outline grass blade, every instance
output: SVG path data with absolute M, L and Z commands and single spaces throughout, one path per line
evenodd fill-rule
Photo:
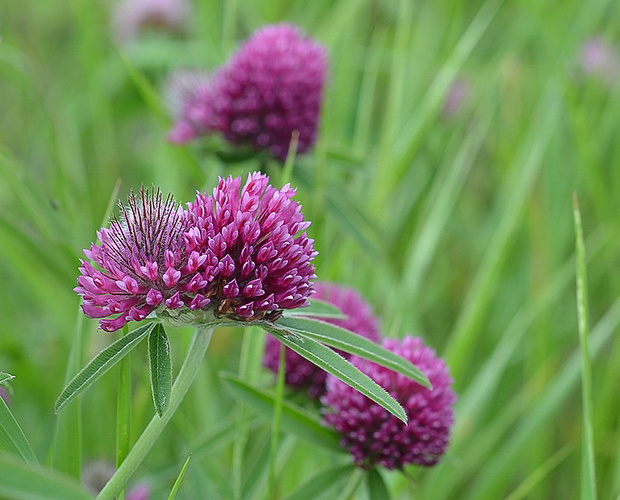
M 186 460 L 176 480 L 168 497 L 168 500 L 174 500 L 179 489 L 181 483 L 185 474 L 187 467 L 192 455 L 190 454 Z
M 57 414 L 67 403 L 97 380 L 133 349 L 154 327 L 154 323 L 149 323 L 125 335 L 103 350 L 90 361 L 71 381 L 64 389 L 54 405 L 54 410 Z
M 283 315 L 289 317 L 294 317 L 298 316 L 322 318 L 339 319 L 346 319 L 346 316 L 335 306 L 329 302 L 317 299 L 312 299 L 310 302 L 310 306 L 301 308 L 293 309 L 284 312 Z
M 316 415 L 307 411 L 288 401 L 283 399 L 281 421 L 282 427 L 298 438 L 313 445 L 317 445 L 331 451 L 342 451 L 339 445 L 339 438 L 336 432 L 322 425 Z M 275 401 L 275 394 L 266 390 L 254 387 L 233 374 L 221 372 L 220 375 L 233 395 L 245 403 L 254 411 L 268 418 L 272 418 Z
M 2 398 L 0 398 L 0 448 L 20 457 L 25 461 L 34 464 L 38 464 L 37 459 L 31 447 L 22 430 L 6 404 Z
M 172 387 L 172 369 L 169 342 L 163 325 L 157 324 L 149 334 L 148 349 L 151 387 L 153 401 L 157 414 L 161 417 L 166 411 L 169 404 Z
M 294 317 L 283 317 L 278 320 L 277 325 L 295 333 L 298 333 L 304 337 L 309 337 L 316 341 L 364 358 L 409 377 L 425 387 L 431 388 L 430 383 L 425 375 L 413 364 L 379 345 L 361 336 L 329 323 L 308 318 Z
M 375 402 L 407 424 L 407 417 L 400 404 L 373 380 L 331 349 L 308 337 L 302 338 L 279 329 L 271 324 L 262 324 L 263 328 L 274 336 L 281 342 L 322 369 L 338 378 Z
M 367 483 L 370 500 L 390 500 L 391 496 L 383 478 L 377 468 L 374 468 L 368 471 L 367 478 Z
M 314 500 L 331 492 L 332 495 L 328 497 L 333 499 L 333 489 L 338 486 L 356 470 L 354 464 L 346 464 L 335 467 L 329 467 L 313 476 L 284 498 L 283 500 Z
M 583 439 L 582 448 L 581 489 L 581 498 L 589 500 L 597 499 L 593 430 L 593 405 L 591 359 L 589 343 L 589 331 L 586 257 L 581 217 L 576 193 L 573 197 L 573 207 L 576 241 L 577 304 L 579 339 L 581 352 L 582 382 Z

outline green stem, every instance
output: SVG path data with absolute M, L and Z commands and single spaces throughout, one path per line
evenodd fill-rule
M 116 444 L 117 448 L 116 467 L 120 466 L 128 455 L 130 448 L 131 403 L 131 361 L 130 356 L 124 356 L 120 362 L 117 407 L 117 429 Z M 125 500 L 125 487 L 117 495 L 117 500 Z M 123 335 L 126 335 L 128 331 L 127 324 L 123 330 Z
M 270 455 L 269 482 L 269 498 L 276 499 L 276 463 L 278 447 L 278 439 L 280 427 L 282 410 L 282 405 L 284 394 L 284 388 L 286 365 L 286 349 L 285 345 L 281 343 L 280 350 L 276 390 L 274 405 L 274 413 L 272 425 L 272 435 Z
M 195 334 L 183 365 L 172 388 L 169 407 L 166 413 L 161 417 L 155 415 L 145 429 L 121 465 L 96 498 L 100 500 L 112 500 L 125 486 L 132 475 L 146 456 L 167 424 L 178 408 L 198 372 L 200 365 L 211 339 L 213 328 L 204 328 L 198 327 Z

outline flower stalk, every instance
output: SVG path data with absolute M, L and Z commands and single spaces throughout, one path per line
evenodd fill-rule
M 112 477 L 101 491 L 97 497 L 98 500 L 112 500 L 120 491 L 124 489 L 128 481 L 144 459 L 180 405 L 199 370 L 200 365 L 212 336 L 213 328 L 207 328 L 197 327 L 195 334 L 182 367 L 172 388 L 168 411 L 161 417 L 155 414 L 123 462 Z

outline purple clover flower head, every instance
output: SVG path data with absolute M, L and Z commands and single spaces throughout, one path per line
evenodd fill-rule
M 589 39 L 584 42 L 581 48 L 580 57 L 580 65 L 583 71 L 588 75 L 595 76 L 601 78 L 608 83 L 611 84 L 615 82 L 620 71 L 620 54 L 617 49 L 601 37 L 596 36 Z
M 401 340 L 395 339 L 384 339 L 383 346 L 413 363 L 430 379 L 433 389 L 428 389 L 402 375 L 358 357 L 352 357 L 351 362 L 389 392 L 403 406 L 408 418 L 407 425 L 368 398 L 329 374 L 326 384 L 327 392 L 320 400 L 325 406 L 325 421 L 341 434 L 341 445 L 349 451 L 356 465 L 364 469 L 379 465 L 389 469 L 399 469 L 408 464 L 423 466 L 435 465 L 447 448 L 450 432 L 454 419 L 453 407 L 456 397 L 451 387 L 452 381 L 447 367 L 442 359 L 437 357 L 433 349 L 424 346 L 421 339 L 408 336 Z
M 81 308 L 89 318 L 100 318 L 100 327 L 106 331 L 114 331 L 122 327 L 130 320 L 140 321 L 160 307 L 172 310 L 186 306 L 192 309 L 201 309 L 209 303 L 209 299 L 197 292 L 207 284 L 198 270 L 207 258 L 195 252 L 186 252 L 184 233 L 188 225 L 182 210 L 169 195 L 164 201 L 160 191 L 152 192 L 143 188 L 139 196 L 131 193 L 126 206 L 121 206 L 121 217 L 112 221 L 109 229 L 103 228 L 97 233 L 100 244 L 93 243 L 89 250 L 85 250 L 86 257 L 95 263 L 100 269 L 95 268 L 90 262 L 82 260 L 78 285 L 74 290 L 85 299 Z
M 105 460 L 95 460 L 88 463 L 83 467 L 81 477 L 82 486 L 87 490 L 95 494 L 100 493 L 115 472 L 115 468 L 112 463 Z M 126 496 L 127 500 L 149 500 L 151 493 L 151 489 L 147 482 L 141 482 L 128 491 Z
M 183 32 L 188 22 L 191 11 L 191 6 L 188 0 L 122 0 L 115 6 L 112 17 L 113 31 L 120 42 L 128 42 L 135 39 L 144 31 L 151 29 L 174 33 Z
M 375 342 L 380 342 L 381 336 L 378 325 L 378 320 L 373 314 L 369 305 L 354 289 L 331 283 L 319 282 L 315 284 L 315 298 L 324 300 L 338 307 L 347 319 L 326 319 L 323 320 L 349 330 Z M 298 389 L 307 389 L 307 393 L 310 398 L 317 399 L 325 393 L 326 372 L 287 347 L 285 351 L 286 363 L 285 382 L 288 386 Z M 280 341 L 268 335 L 262 364 L 273 372 L 277 374 L 279 363 Z M 348 359 L 350 355 L 341 351 L 336 351 Z
M 323 85 L 327 68 L 327 55 L 323 46 L 303 35 L 298 28 L 287 24 L 279 24 L 265 27 L 257 31 L 214 76 L 210 84 L 202 88 L 187 103 L 182 117 L 175 124 L 168 138 L 174 143 L 183 143 L 193 138 L 213 132 L 220 132 L 229 143 L 259 150 L 267 150 L 272 156 L 285 161 L 293 132 L 297 130 L 299 134 L 297 153 L 302 154 L 313 145 L 316 139 Z
M 189 226 L 186 236 L 188 251 L 197 252 L 205 261 L 202 277 L 208 282 L 204 294 L 211 302 L 216 315 L 225 315 L 237 320 L 250 321 L 266 318 L 276 320 L 280 310 L 308 306 L 308 298 L 313 292 L 314 266 L 311 261 L 317 254 L 305 230 L 311 224 L 304 220 L 300 205 L 292 199 L 296 191 L 287 184 L 278 190 L 269 185 L 269 177 L 256 171 L 249 175 L 245 184 L 241 187 L 241 178 L 221 178 L 212 195 L 197 193 L 196 199 L 187 205 L 187 218 Z
M 454 117 L 463 107 L 471 92 L 471 85 L 467 80 L 460 78 L 453 82 L 448 89 L 444 102 L 442 110 L 442 116 L 447 119 Z

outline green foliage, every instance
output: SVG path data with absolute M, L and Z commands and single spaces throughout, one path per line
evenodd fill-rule
M 154 327 L 149 333 L 148 344 L 149 366 L 150 371 L 151 391 L 156 412 L 161 417 L 167 410 L 170 400 L 170 395 L 172 388 L 172 369 L 170 348 L 168 338 L 162 324 L 158 323 Z

